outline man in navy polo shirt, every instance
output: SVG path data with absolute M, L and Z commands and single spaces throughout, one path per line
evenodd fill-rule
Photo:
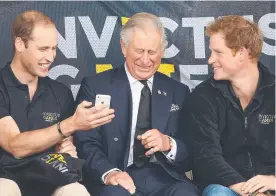
M 20 14 L 16 18 L 12 27 L 12 35 L 15 53 L 12 62 L 7 64 L 0 72 L 0 158 L 0 162 L 5 161 L 3 157 L 27 158 L 40 153 L 55 150 L 60 153 L 67 153 L 77 158 L 76 149 L 71 139 L 66 138 L 78 130 L 90 130 L 96 127 L 110 122 L 114 116 L 114 110 L 103 107 L 93 107 L 91 102 L 84 101 L 78 105 L 74 114 L 74 102 L 72 94 L 69 88 L 62 84 L 47 77 L 49 68 L 55 58 L 58 39 L 57 32 L 55 25 L 49 17 L 38 11 L 31 10 Z M 15 196 L 24 195 L 30 195 L 15 180 L 9 176 L 1 175 L 0 171 L 0 195 L 11 195 Z M 85 187 L 78 183 L 72 183 L 54 190 L 53 196 L 61 195 L 64 196 L 74 195 L 83 196 L 89 195 Z

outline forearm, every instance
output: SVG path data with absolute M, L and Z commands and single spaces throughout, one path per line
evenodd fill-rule
M 48 149 L 63 139 L 57 129 L 57 124 L 55 124 L 47 128 L 36 130 L 28 131 L 21 133 L 20 133 L 10 138 L 9 143 L 8 143 L 10 151 L 15 157 L 20 158 L 26 157 L 31 155 L 34 154 L 42 152 Z M 71 135 L 74 131 L 73 126 L 71 126 L 71 119 L 69 118 L 61 122 L 60 127 L 60 128 L 65 136 L 67 136 Z

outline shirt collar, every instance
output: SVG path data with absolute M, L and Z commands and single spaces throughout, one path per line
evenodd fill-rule
M 8 86 L 20 87 L 25 86 L 23 87 L 27 86 L 27 85 L 20 82 L 16 77 L 14 73 L 11 68 L 10 62 L 9 61 L 3 69 L 3 77 L 5 81 Z M 44 89 L 47 84 L 48 78 L 49 77 L 38 78 L 38 88 L 40 89 Z
M 130 73 L 128 70 L 127 65 L 126 67 L 126 62 L 124 65 L 126 74 L 129 81 L 130 85 L 131 86 L 137 82 L 139 82 L 139 80 L 135 79 Z M 152 76 L 148 79 L 148 84 L 152 86 L 153 82 L 154 75 Z

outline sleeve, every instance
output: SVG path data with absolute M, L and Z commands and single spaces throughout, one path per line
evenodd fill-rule
M 171 135 L 169 135 L 173 140 L 175 142 L 175 146 L 176 146 L 174 159 L 172 161 L 173 166 L 174 166 L 179 173 L 183 173 L 189 171 L 191 168 L 191 159 L 188 151 L 187 144 L 187 139 L 189 139 L 184 115 L 183 115 L 186 111 L 185 107 L 184 107 L 188 96 L 190 95 L 190 90 L 186 85 L 180 89 L 179 88 L 179 92 L 183 93 L 179 98 L 181 99 L 182 103 L 180 109 L 179 107 L 179 112 L 176 123 L 176 132 Z M 166 155 L 165 157 L 168 159 Z M 173 152 L 174 151 L 170 152 L 173 153 Z
M 106 172 L 102 175 L 102 181 L 105 185 L 106 183 L 105 178 L 110 172 L 115 171 L 121 171 L 121 170 L 117 168 L 114 168 Z
M 2 92 L 0 90 L 0 119 L 6 117 L 6 116 L 10 116 L 9 112 L 8 111 L 5 99 Z
M 173 143 L 173 146 L 170 151 L 166 152 L 162 152 L 166 157 L 168 159 L 172 161 L 174 161 L 176 156 L 177 150 L 177 146 L 176 141 L 172 138 L 170 137 Z
M 110 162 L 107 157 L 103 150 L 102 138 L 101 131 L 101 126 L 89 131 L 79 131 L 74 134 L 74 140 L 77 147 L 79 157 L 86 160 L 85 167 L 85 172 L 94 180 L 100 184 L 102 184 L 102 177 L 106 172 L 110 170 L 118 167 Z M 77 96 L 76 105 L 80 104 L 84 100 L 94 103 L 95 97 L 95 92 L 93 86 L 94 81 L 88 80 L 84 78 Z
M 61 121 L 73 115 L 75 110 L 75 106 L 74 99 L 72 93 L 70 89 L 66 87 L 66 92 L 62 95 L 64 96 L 63 101 L 62 107 L 61 110 L 61 117 L 60 119 Z
M 199 93 L 198 92 L 194 92 L 187 102 L 187 125 L 190 135 L 189 133 L 190 138 L 188 144 L 189 150 L 193 155 L 193 174 L 195 178 L 199 179 L 200 182 L 206 186 L 209 184 L 220 184 L 227 187 L 234 184 L 242 182 L 245 180 L 238 172 L 227 163 L 223 156 L 222 147 L 220 141 L 219 119 L 218 114 L 218 103 L 207 96 Z

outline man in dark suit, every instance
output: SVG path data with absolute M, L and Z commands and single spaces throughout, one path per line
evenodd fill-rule
M 160 73 L 156 72 L 160 64 L 167 42 L 163 26 L 158 17 L 147 13 L 138 13 L 131 17 L 121 31 L 121 47 L 126 60 L 125 66 L 90 77 L 84 78 L 77 98 L 77 103 L 85 100 L 95 102 L 96 94 L 106 94 L 111 96 L 111 106 L 115 111 L 115 117 L 112 122 L 92 131 L 75 134 L 76 144 L 79 151 L 79 156 L 86 159 L 85 172 L 85 184 L 93 195 L 115 195 L 121 196 L 135 194 L 141 196 L 169 196 L 198 195 L 197 189 L 188 179 L 184 172 L 189 170 L 189 158 L 184 139 L 188 139 L 182 116 L 184 102 L 190 91 L 188 87 Z

